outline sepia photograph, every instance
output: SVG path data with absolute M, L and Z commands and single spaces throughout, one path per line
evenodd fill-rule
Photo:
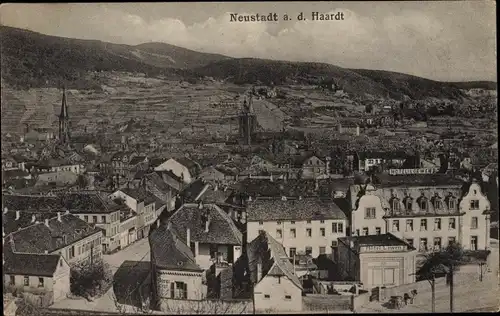
M 1 3 L 0 22 L 3 304 L 4 316 L 232 314 L 456 313 L 500 311 L 497 68 L 496 2 L 491 0 L 459 1 L 312 1 L 101 3 Z

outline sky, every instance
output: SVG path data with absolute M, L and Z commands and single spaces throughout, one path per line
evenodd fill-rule
M 496 80 L 496 9 L 494 1 L 442 1 L 420 2 L 413 1 L 371 2 L 241 2 L 134 3 L 50 4 L 4 4 L 0 6 L 0 24 L 22 28 L 50 35 L 84 39 L 93 39 L 116 43 L 133 45 L 148 42 L 163 42 L 203 52 L 217 53 L 233 57 L 251 57 L 281 60 L 324 62 L 347 68 L 377 69 L 401 72 L 441 81 Z M 287 13 L 293 21 L 230 23 L 230 13 L 247 14 L 258 14 L 276 13 L 281 17 Z M 295 18 L 301 11 L 308 18 L 312 13 L 344 12 L 344 21 L 299 21 Z

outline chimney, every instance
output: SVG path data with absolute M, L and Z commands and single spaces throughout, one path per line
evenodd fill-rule
M 207 216 L 207 218 L 205 222 L 205 232 L 208 233 L 209 231 L 210 220 Z
M 171 223 L 169 220 L 167 223 L 167 229 L 170 230 L 172 226 L 171 227 Z
M 186 243 L 189 247 L 190 245 L 191 240 L 190 237 L 191 237 L 190 234 L 190 228 L 187 228 L 186 231 Z
M 32 216 L 31 223 L 35 223 L 36 219 L 36 216 L 33 214 Z
M 66 215 L 70 214 L 69 210 L 67 209 L 66 208 L 65 213 Z
M 318 191 L 319 189 L 319 182 L 316 178 L 315 183 L 315 190 Z
M 302 200 L 302 196 L 298 196 L 300 197 L 297 199 Z
M 257 282 L 259 282 L 262 278 L 262 265 L 261 263 L 257 263 Z
M 60 222 L 62 222 L 61 217 L 61 212 L 57 212 L 57 220 Z
M 252 197 L 250 196 L 249 195 L 247 201 L 250 202 L 252 201 Z
M 270 182 L 273 182 L 273 176 L 271 173 L 270 178 Z
M 45 250 L 44 253 L 47 254 L 49 253 L 48 250 Z
M 8 211 L 8 209 L 6 206 L 4 209 L 4 213 L 5 215 Z
M 282 196 L 281 200 L 282 198 L 282 201 L 286 201 L 287 199 L 287 197 L 286 196 Z
M 45 226 L 50 227 L 49 224 L 49 220 L 47 219 L 45 219 Z
M 350 242 L 350 248 L 353 249 L 354 247 L 354 242 L 352 239 Z
M 156 222 L 156 225 L 158 229 L 160 226 L 160 221 L 159 218 Z
M 16 216 L 15 220 L 19 220 L 20 218 L 20 211 L 16 211 Z
M 203 204 L 201 200 L 198 205 L 199 210 L 200 209 L 203 209 Z

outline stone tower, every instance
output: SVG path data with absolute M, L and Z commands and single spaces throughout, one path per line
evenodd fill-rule
M 59 139 L 61 143 L 65 144 L 69 144 L 70 140 L 70 124 L 66 99 L 65 88 L 63 88 L 63 95 L 60 114 L 59 115 Z

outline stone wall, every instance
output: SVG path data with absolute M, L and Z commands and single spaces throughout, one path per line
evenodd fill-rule
M 229 301 L 213 300 L 199 300 L 201 301 L 189 300 L 161 299 L 160 306 L 161 311 L 170 314 L 170 313 L 177 314 L 219 314 L 247 314 L 253 312 L 252 300 L 233 300 Z

